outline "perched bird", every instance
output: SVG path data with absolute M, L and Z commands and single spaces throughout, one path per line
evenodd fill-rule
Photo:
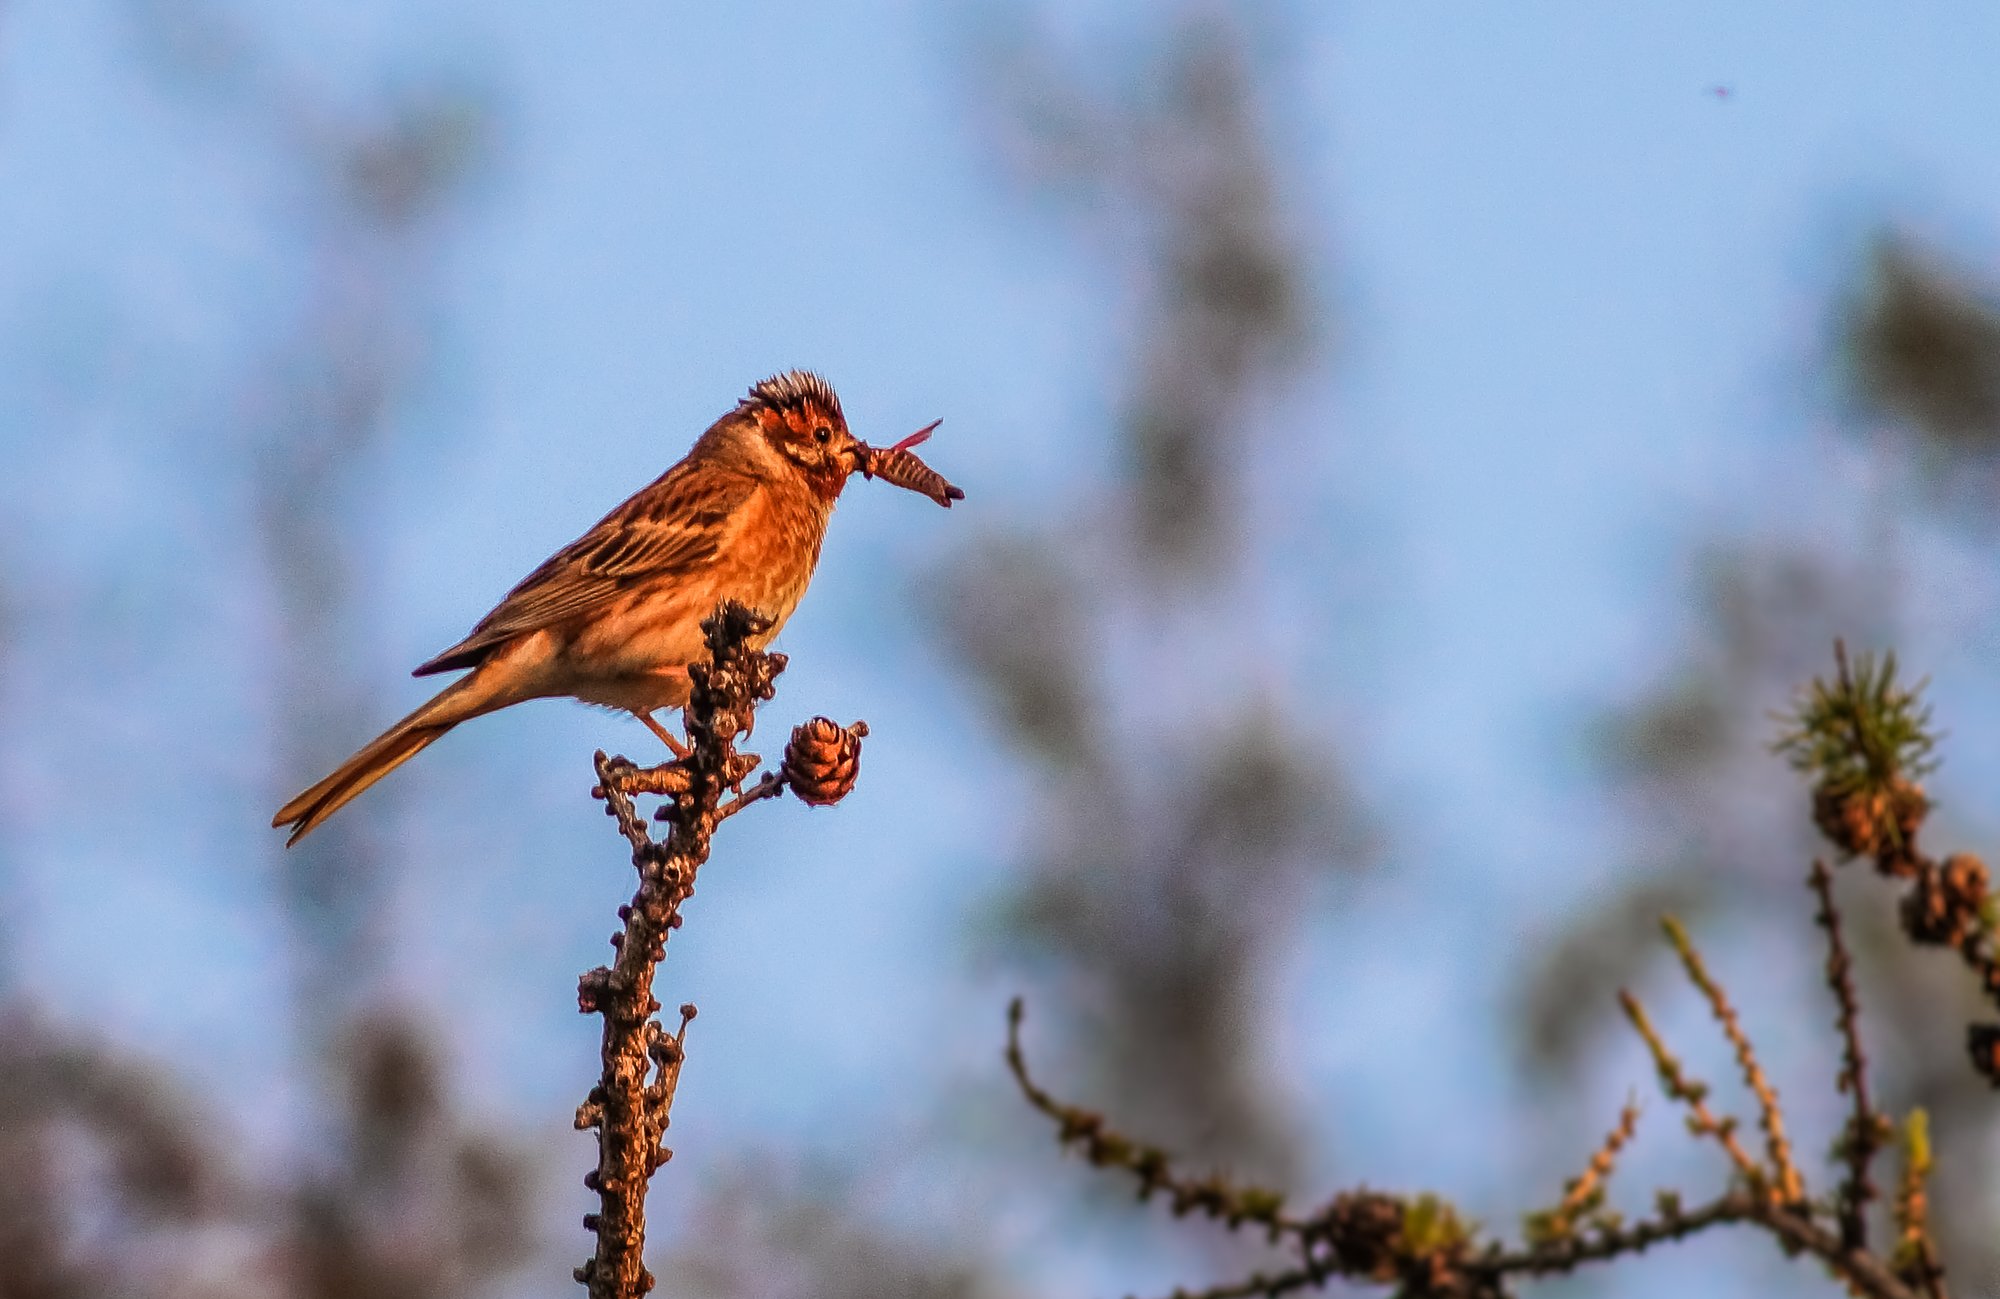
M 291 829 L 288 846 L 460 722 L 528 699 L 565 696 L 632 713 L 678 754 L 686 750 L 652 715 L 686 705 L 690 691 L 687 666 L 705 653 L 700 623 L 728 598 L 763 613 L 771 624 L 754 648 L 766 646 L 797 606 L 813 574 L 830 514 L 851 473 L 858 471 L 916 489 L 946 506 L 963 495 L 906 450 L 929 433 L 927 429 L 886 450 L 873 448 L 851 436 L 832 386 L 815 374 L 795 370 L 763 380 L 697 440 L 687 456 L 533 571 L 459 642 L 414 670 L 414 675 L 471 670 L 276 812 L 272 826 Z

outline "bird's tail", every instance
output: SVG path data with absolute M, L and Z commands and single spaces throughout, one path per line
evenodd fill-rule
M 455 682 L 346 760 L 336 770 L 289 801 L 274 815 L 273 828 L 291 828 L 286 847 L 294 845 L 336 811 L 461 722 L 488 710 L 491 705 L 481 706 L 472 687 L 476 675 Z

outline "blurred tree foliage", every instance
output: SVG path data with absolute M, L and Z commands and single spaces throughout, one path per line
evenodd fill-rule
M 94 1295 L 462 1296 L 488 1292 L 529 1254 L 538 1234 L 530 1220 L 532 1169 L 515 1141 L 482 1131 L 447 1078 L 436 1027 L 393 1005 L 382 988 L 387 803 L 378 803 L 306 853 L 272 858 L 271 879 L 291 931 L 293 1015 L 267 1029 L 295 1045 L 310 1101 L 292 1118 L 298 1145 L 275 1160 L 254 1158 L 248 1120 L 192 1093 L 173 1067 L 54 1025 L 25 1004 L 0 1013 L 0 1294 L 12 1299 Z M 433 81 L 349 106 L 316 97 L 269 58 L 252 23 L 216 6 L 135 1 L 118 7 L 140 63 L 192 133 L 231 142 L 235 179 L 260 198 L 277 195 L 270 233 L 301 277 L 295 316 L 219 384 L 230 396 L 201 417 L 205 435 L 242 453 L 217 459 L 212 500 L 237 498 L 244 466 L 274 627 L 272 737 L 287 785 L 344 754 L 354 715 L 371 712 L 360 661 L 374 629 L 347 595 L 379 447 L 426 362 L 425 296 L 454 211 L 483 167 L 492 133 L 492 106 L 456 85 Z
M 1859 412 L 1908 436 L 1927 469 L 1946 476 L 1972 462 L 1990 463 L 2000 447 L 2000 290 L 1904 233 L 1888 232 L 1878 237 L 1845 307 L 1839 331 L 1846 389 Z
M 1297 941 L 1315 879 L 1358 854 L 1361 840 L 1335 752 L 1305 724 L 1303 709 L 1258 684 L 1276 676 L 1255 593 L 1264 565 L 1244 480 L 1276 399 L 1317 365 L 1315 276 L 1272 122 L 1288 112 L 1242 18 L 1199 7 L 1168 12 L 1126 34 L 1135 53 L 1111 65 L 1070 53 L 1025 20 L 996 42 L 995 140 L 1026 192 L 1057 198 L 1138 305 L 1115 439 L 1115 476 L 1097 497 L 1038 531 L 991 537 L 961 557 L 933 586 L 952 660 L 972 676 L 1002 737 L 1045 775 L 1021 885 L 1006 903 L 1012 949 L 1049 990 L 1036 1002 L 1067 1022 L 1067 1037 L 1135 1128 L 1166 1144 L 1283 1182 L 1296 1172 L 1297 1135 L 1267 1076 L 1270 972 Z
M 188 114 L 191 128 L 218 131 L 237 143 L 243 185 L 304 199 L 279 206 L 276 231 L 298 274 L 294 313 L 222 383 L 235 390 L 212 421 L 250 464 L 249 502 L 274 629 L 270 725 L 280 763 L 273 799 L 326 772 L 351 749 L 355 716 L 379 716 L 368 646 L 380 639 L 364 602 L 352 599 L 389 438 L 413 427 L 400 408 L 421 383 L 430 359 L 429 295 L 458 216 L 492 157 L 496 111 L 485 98 L 445 78 L 420 77 L 350 104 L 288 72 L 260 43 L 257 27 L 218 5 L 129 0 L 127 11 L 138 54 L 168 103 Z M 383 948 L 397 832 L 395 799 L 373 799 L 294 853 L 268 844 L 283 914 L 292 928 L 294 1021 L 305 1076 L 337 1045 L 345 1023 L 375 1018 L 390 954 Z
M 466 1124 L 429 1043 L 435 1033 L 409 1020 L 382 1016 L 357 1025 L 338 1057 L 337 1141 L 320 1162 L 260 1166 L 247 1160 L 228 1116 L 186 1094 L 169 1067 L 66 1032 L 17 1007 L 0 1018 L 0 1182 L 0 1294 L 10 1299 L 75 1299 L 99 1295 L 307 1296 L 322 1299 L 388 1296 L 435 1299 L 483 1293 L 523 1258 L 536 1235 L 529 1219 L 529 1167 L 512 1144 Z
M 825 1169 L 800 1169 L 792 1157 L 748 1161 L 744 1173 L 706 1193 L 662 1268 L 679 1293 L 700 1299 L 1000 1299 L 1007 1294 L 987 1261 L 959 1252 L 959 1243 L 920 1240 L 879 1227 L 857 1203 L 857 1184 L 851 1175 Z

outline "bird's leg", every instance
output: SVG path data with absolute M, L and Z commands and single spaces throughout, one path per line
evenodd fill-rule
M 688 758 L 691 750 L 657 721 L 650 712 L 639 712 L 634 715 L 659 738 L 670 750 L 677 760 Z

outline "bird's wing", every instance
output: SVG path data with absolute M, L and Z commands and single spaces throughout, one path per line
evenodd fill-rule
M 685 580 L 716 560 L 726 542 L 730 522 L 755 493 L 756 481 L 747 476 L 683 462 L 618 507 L 574 542 L 557 552 L 513 588 L 465 639 L 415 670 L 418 676 L 476 665 L 501 642 L 599 609 L 621 593 L 642 582 Z

